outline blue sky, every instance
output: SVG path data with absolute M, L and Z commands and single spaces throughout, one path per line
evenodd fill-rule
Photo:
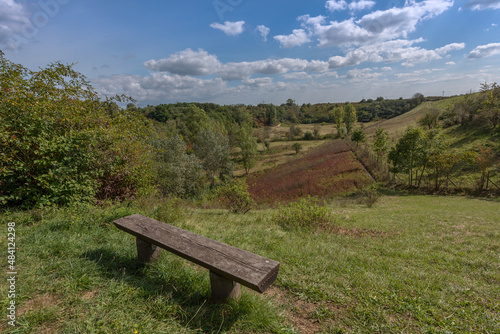
M 193 101 L 227 104 L 257 104 L 262 102 L 280 104 L 291 98 L 300 103 L 359 101 L 363 98 L 407 98 L 418 92 L 427 95 L 454 95 L 478 90 L 481 82 L 500 82 L 500 0 L 393 0 L 385 1 L 363 0 L 315 0 L 303 1 L 221 0 L 159 1 L 105 0 L 0 0 L 0 48 L 9 60 L 36 69 L 52 62 L 77 63 L 76 70 L 86 75 L 101 94 L 111 95 L 124 93 L 136 99 L 138 105 Z

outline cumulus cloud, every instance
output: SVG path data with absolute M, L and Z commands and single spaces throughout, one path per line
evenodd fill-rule
M 332 12 L 338 10 L 345 10 L 347 7 L 347 2 L 344 0 L 328 0 L 326 3 L 325 7 Z
M 491 44 L 483 45 L 479 46 L 470 52 L 468 58 L 471 59 L 476 59 L 488 57 L 500 54 L 500 43 L 489 43 Z
M 167 58 L 158 60 L 153 59 L 145 62 L 144 66 L 149 70 L 157 72 L 169 72 L 169 74 L 199 76 L 216 75 L 225 81 L 242 80 L 250 78 L 252 75 L 257 74 L 269 75 L 300 71 L 313 72 L 322 72 L 327 71 L 329 67 L 329 63 L 325 61 L 315 60 L 308 60 L 293 58 L 270 59 L 247 62 L 237 62 L 221 63 L 216 56 L 202 49 L 195 51 L 187 49 L 176 53 Z
M 433 50 L 429 50 L 414 46 L 415 43 L 420 43 L 424 39 L 410 40 L 400 40 L 388 41 L 376 44 L 370 44 L 350 51 L 344 56 L 334 56 L 329 59 L 330 68 L 350 66 L 358 65 L 365 62 L 398 62 L 402 61 L 404 66 L 412 66 L 417 63 L 440 59 L 448 53 L 455 50 L 459 50 L 465 47 L 465 43 L 453 43 Z
M 318 39 L 320 47 L 342 46 L 357 45 L 368 43 L 372 43 L 399 38 L 406 38 L 408 34 L 415 31 L 418 23 L 441 14 L 453 6 L 453 0 L 428 0 L 420 2 L 407 1 L 404 7 L 400 8 L 395 7 L 385 10 L 378 10 L 363 16 L 358 20 L 353 17 L 343 21 L 331 21 L 327 22 L 324 16 L 311 17 L 310 15 L 305 15 L 298 18 L 302 23 L 302 28 Z M 328 1 L 326 7 L 331 10 L 338 10 L 346 8 L 350 6 L 354 9 L 362 9 L 371 8 L 370 1 L 355 1 L 350 4 L 340 1 Z
M 354 1 L 348 5 L 349 9 L 352 11 L 359 11 L 363 10 L 370 9 L 376 4 L 375 1 L 364 0 L 360 0 L 358 1 Z
M 211 55 L 206 51 L 200 48 L 197 52 L 190 49 L 187 49 L 176 53 L 167 58 L 159 60 L 150 60 L 144 63 L 144 66 L 151 71 L 168 72 L 173 74 L 184 75 L 193 75 L 197 76 L 204 75 L 208 75 L 217 72 L 221 65 L 219 61 L 215 55 Z
M 307 33 L 302 29 L 296 29 L 289 35 L 280 35 L 274 36 L 274 39 L 280 42 L 281 47 L 286 48 L 290 48 L 298 46 L 300 46 L 311 41 Z
M 106 78 L 96 80 L 97 85 L 103 94 L 110 95 L 118 93 L 123 93 L 143 101 L 152 101 L 159 102 L 167 100 L 181 100 L 206 99 L 218 95 L 228 87 L 225 82 L 219 78 L 211 79 L 201 79 L 188 76 L 170 75 L 163 73 L 152 73 L 150 76 L 144 77 L 136 75 L 116 75 Z
M 263 41 L 267 42 L 267 37 L 270 31 L 270 28 L 269 28 L 264 25 L 258 25 L 256 29 L 261 35 L 263 39 Z
M 224 24 L 218 23 L 214 23 L 210 24 L 210 27 L 216 29 L 223 31 L 226 35 L 231 36 L 235 36 L 240 34 L 244 31 L 244 27 L 245 21 L 241 21 L 235 22 L 225 21 Z
M 465 5 L 466 8 L 468 8 L 472 10 L 477 10 L 496 9 L 500 9 L 500 0 L 472 0 Z
M 271 59 L 248 62 L 228 63 L 223 65 L 218 73 L 222 79 L 227 81 L 238 80 L 243 80 L 248 78 L 254 74 L 261 74 L 265 75 L 282 74 L 290 72 L 306 71 L 307 72 L 320 72 L 327 71 L 329 66 L 328 62 L 316 60 L 308 61 L 308 60 L 289 58 L 284 58 L 280 59 Z
M 0 0 L 0 44 L 10 49 L 15 49 L 18 47 L 12 42 L 12 38 L 16 35 L 24 36 L 26 27 L 31 27 L 30 18 L 30 13 L 28 9 L 20 3 L 18 3 L 13 0 Z
M 352 2 L 348 4 L 345 0 L 328 0 L 325 5 L 326 8 L 331 11 L 339 11 L 348 9 L 352 11 L 359 11 L 367 9 L 371 9 L 375 4 L 375 1 L 367 0 L 362 0 L 352 1 Z

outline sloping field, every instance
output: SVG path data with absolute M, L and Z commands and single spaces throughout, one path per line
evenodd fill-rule
M 365 132 L 368 138 L 372 137 L 379 126 L 389 133 L 390 138 L 399 138 L 404 132 L 408 126 L 417 126 L 418 120 L 424 116 L 427 111 L 434 109 L 444 111 L 449 106 L 463 99 L 462 95 L 461 96 L 455 97 L 437 101 L 425 102 L 408 112 L 393 118 L 369 124 L 365 129 Z
M 292 201 L 300 197 L 309 196 L 323 197 L 335 194 L 344 193 L 363 187 L 371 182 L 371 178 L 343 141 L 338 140 L 328 142 L 317 149 L 297 159 L 290 161 L 263 174 L 248 178 L 249 190 L 258 203 Z

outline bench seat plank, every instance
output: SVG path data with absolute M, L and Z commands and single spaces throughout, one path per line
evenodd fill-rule
M 265 258 L 255 254 L 196 234 L 144 216 L 136 214 L 113 221 L 117 227 L 143 240 L 173 253 L 243 285 L 261 293 L 265 291 L 277 278 L 279 267 L 279 262 Z

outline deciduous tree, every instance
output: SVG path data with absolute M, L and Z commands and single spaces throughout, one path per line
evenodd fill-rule
M 373 151 L 376 153 L 377 157 L 377 161 L 378 165 L 380 163 L 380 159 L 386 154 L 389 149 L 389 138 L 388 133 L 381 128 L 379 127 L 376 131 L 374 136 L 373 145 L 372 143 Z
M 229 143 L 229 138 L 224 134 L 221 131 L 213 130 L 207 127 L 202 129 L 198 135 L 194 149 L 195 154 L 201 161 L 202 166 L 208 177 L 212 185 L 215 183 L 215 177 L 217 176 L 221 177 L 221 173 L 229 173 L 232 169 L 232 164 L 230 160 L 231 150 Z
M 356 143 L 357 146 L 359 146 L 359 143 L 364 143 L 366 140 L 366 136 L 364 130 L 361 128 L 357 128 L 353 133 L 351 137 L 351 140 Z
M 255 157 L 257 153 L 257 141 L 253 134 L 253 128 L 247 124 L 240 127 L 237 137 L 237 144 L 240 149 L 240 155 L 242 164 L 245 170 L 246 174 L 248 174 L 250 169 L 255 165 Z
M 348 135 L 350 133 L 357 121 L 356 109 L 355 108 L 351 103 L 347 103 L 344 107 L 344 121 Z

